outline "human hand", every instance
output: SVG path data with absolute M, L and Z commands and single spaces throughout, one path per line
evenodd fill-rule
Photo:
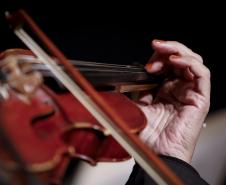
M 142 141 L 152 148 L 159 154 L 176 157 L 189 163 L 190 163 L 201 128 L 209 109 L 210 101 L 210 72 L 203 64 L 202 58 L 191 50 L 182 44 L 174 41 L 164 41 L 154 40 L 151 45 L 155 51 L 153 55 L 146 66 L 147 71 L 150 73 L 165 73 L 170 74 L 171 78 L 170 78 L 164 82 L 154 99 L 150 96 L 143 97 L 141 101 L 146 102 L 145 106 L 140 106 L 147 118 L 147 126 L 139 135 Z

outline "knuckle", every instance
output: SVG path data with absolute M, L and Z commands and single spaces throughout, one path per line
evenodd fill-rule
M 196 53 L 194 53 L 194 54 L 199 62 L 202 63 L 203 63 L 203 59 L 202 56 Z
M 204 67 L 204 76 L 208 78 L 209 80 L 211 78 L 211 74 L 210 70 L 206 67 Z
M 189 56 L 188 59 L 191 60 L 191 63 L 195 64 L 199 64 L 197 62 L 197 59 L 193 56 Z
M 208 79 L 212 78 L 211 77 L 211 71 L 201 62 L 199 62 L 203 60 L 200 59 L 200 60 L 193 56 L 190 58 L 189 56 L 191 64 L 191 65 L 195 66 L 195 67 L 200 69 L 200 73 L 202 73 L 202 76 Z M 202 58 L 201 55 L 200 57 Z
M 205 97 L 202 97 L 200 101 L 199 102 L 199 108 L 202 112 L 206 114 L 207 113 L 209 112 L 210 104 L 210 99 Z
M 191 53 L 193 54 L 189 54 L 187 57 L 190 61 L 191 59 L 191 62 L 200 66 L 201 65 L 203 65 L 203 59 L 202 61 L 201 56 L 199 57 L 196 56 L 196 53 Z
M 179 42 L 175 41 L 173 41 L 176 47 L 180 50 L 188 50 L 190 49 L 183 44 Z

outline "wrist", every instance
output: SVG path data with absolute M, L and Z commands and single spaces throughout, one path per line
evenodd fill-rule
M 162 155 L 172 157 L 177 158 L 189 164 L 191 163 L 193 152 L 185 149 L 186 148 L 184 148 L 180 146 L 175 146 L 177 145 L 173 146 L 164 148 L 166 147 L 154 147 L 154 149 L 158 155 Z

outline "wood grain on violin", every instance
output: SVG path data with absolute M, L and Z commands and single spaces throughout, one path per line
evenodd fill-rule
M 15 144 L 16 149 L 27 165 L 28 170 L 35 173 L 41 173 L 51 174 L 52 178 L 45 176 L 49 184 L 58 181 L 62 177 L 66 167 L 65 163 L 67 164 L 70 159 L 75 158 L 83 159 L 93 164 L 99 161 L 120 161 L 130 158 L 127 152 L 113 139 L 108 130 L 99 124 L 97 120 L 68 92 L 60 93 L 56 93 L 42 83 L 43 81 L 41 73 L 32 69 L 33 60 L 38 61 L 28 50 L 16 49 L 11 49 L 0 54 L 0 70 L 5 80 L 1 82 L 1 95 L 2 99 L 0 111 L 3 126 L 11 140 Z M 118 114 L 123 117 L 129 124 L 131 132 L 137 133 L 144 128 L 146 121 L 144 115 L 133 102 L 121 94 L 114 92 L 102 92 L 101 95 L 106 101 L 111 100 L 110 105 L 118 110 Z M 18 164 L 6 154 L 8 152 L 1 148 L 1 156 L 5 166 L 12 170 L 16 170 Z M 61 171 L 60 177 L 52 175 Z M 67 160 L 64 157 L 68 155 Z M 127 114 L 132 112 L 134 114 Z

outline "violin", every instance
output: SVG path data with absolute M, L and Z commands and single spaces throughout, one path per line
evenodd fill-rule
M 0 119 L 4 129 L 21 157 L 26 165 L 26 170 L 37 173 L 46 184 L 57 183 L 61 180 L 66 168 L 72 157 L 78 157 L 86 160 L 94 164 L 98 161 L 115 161 L 127 159 L 129 155 L 133 156 L 138 163 L 160 184 L 183 184 L 158 158 L 154 152 L 143 144 L 136 135 L 145 127 L 146 120 L 143 114 L 134 103 L 120 93 L 116 92 L 97 92 L 81 73 L 73 67 L 59 50 L 53 44 L 24 11 L 20 11 L 13 15 L 8 15 L 8 19 L 13 26 L 16 34 L 32 51 L 34 54 L 27 55 L 28 51 L 15 50 L 11 52 L 7 51 L 1 55 L 2 62 L 1 67 L 6 84 L 2 82 L 1 94 L 2 98 L 0 110 Z M 25 55 L 31 57 L 37 56 L 50 70 L 65 87 L 69 92 L 61 94 L 56 94 L 49 88 L 42 84 L 42 79 L 40 73 L 30 69 L 26 63 L 20 63 L 18 58 L 9 54 L 14 52 L 18 55 Z M 25 21 L 44 43 L 56 59 L 62 65 L 61 67 L 38 46 L 24 31 L 21 27 L 21 20 Z M 120 92 L 130 91 L 135 87 L 136 90 L 150 88 L 150 86 L 127 83 L 125 87 L 114 81 L 111 85 L 115 84 L 116 90 Z M 8 167 L 15 168 L 16 164 L 9 156 L 3 148 L 0 156 L 3 160 L 8 162 Z M 13 116 L 8 113 L 16 107 L 17 111 L 13 112 Z M 103 86 L 103 81 L 96 86 Z M 108 65 L 104 70 L 107 72 L 106 68 L 113 67 Z M 96 64 L 96 67 L 100 67 L 100 64 Z
M 113 139 L 108 130 L 101 125 L 69 92 L 59 93 L 55 93 L 47 86 L 43 84 L 42 74 L 31 67 L 38 60 L 29 50 L 15 49 L 11 49 L 0 54 L 0 68 L 6 80 L 3 86 L 7 84 L 2 95 L 1 110 L 0 108 L 1 117 L 4 127 L 12 141 L 16 145 L 16 149 L 25 160 L 29 171 L 37 173 L 55 171 L 57 167 L 61 162 L 66 154 L 70 158 L 77 158 L 85 160 L 94 165 L 99 161 L 120 161 L 128 159 L 130 157 L 126 151 Z M 132 101 L 121 94 L 121 93 L 109 91 L 110 92 L 103 91 L 99 93 L 106 101 L 110 99 L 109 103 L 111 107 L 120 108 L 117 113 L 129 123 L 130 131 L 135 134 L 142 130 L 146 123 L 144 115 Z M 4 165 L 14 170 L 18 165 L 10 158 L 8 158 L 3 149 L 1 154 Z M 44 180 L 53 183 L 60 180 L 56 179 Z M 7 113 L 16 108 L 14 113 L 9 114 Z M 30 146 L 37 146 L 31 150 Z

